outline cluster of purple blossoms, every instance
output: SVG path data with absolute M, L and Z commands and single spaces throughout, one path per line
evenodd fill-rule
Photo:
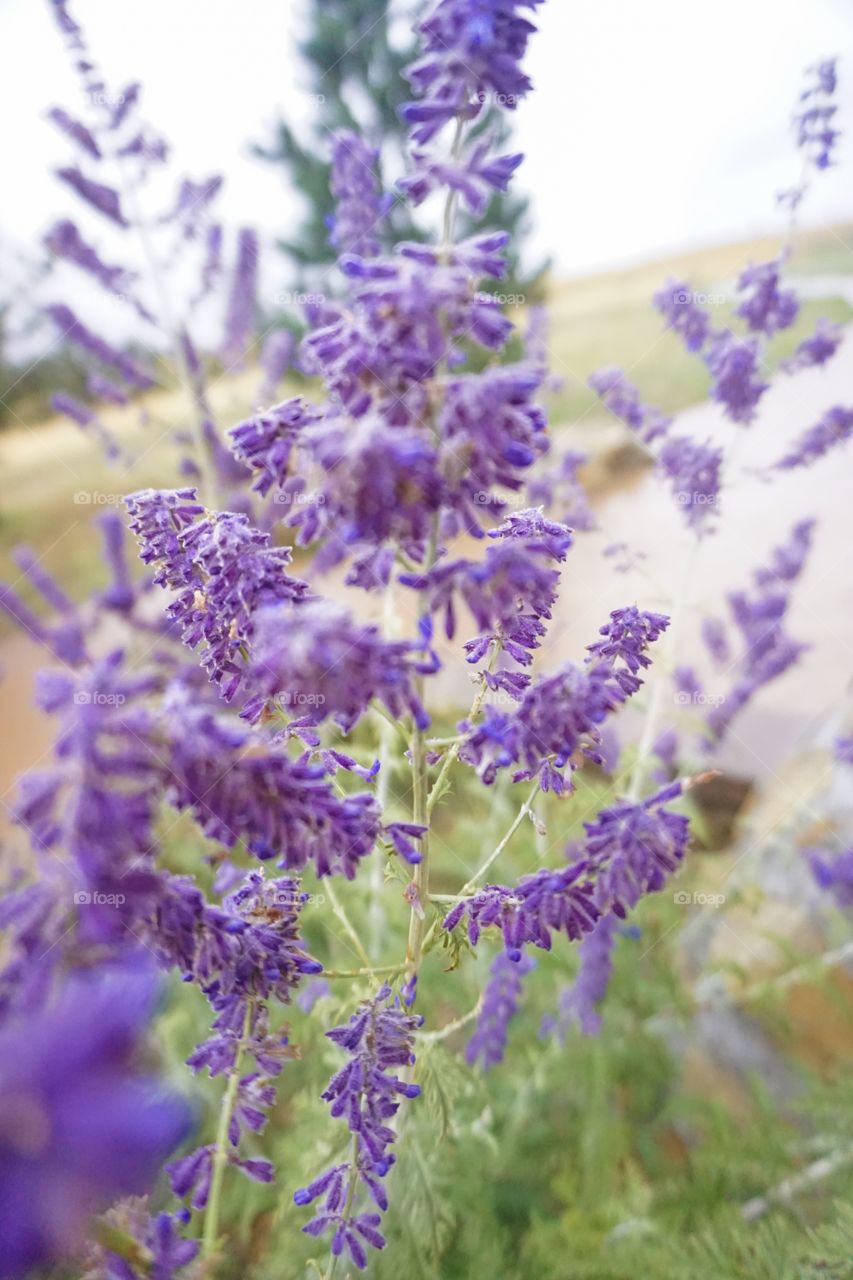
M 362 859 L 372 852 L 378 838 L 386 839 L 405 860 L 414 863 L 420 858 L 409 837 L 420 835 L 420 828 L 406 823 L 383 824 L 375 796 L 369 791 L 341 794 L 330 778 L 339 767 L 352 768 L 355 762 L 338 752 L 327 752 L 322 759 L 311 760 L 307 753 L 295 760 L 238 723 L 190 700 L 181 685 L 171 688 L 164 702 L 164 730 L 173 725 L 165 787 L 167 796 L 177 808 L 190 810 L 206 835 L 231 849 L 244 840 L 249 852 L 263 861 L 275 860 L 285 870 L 299 870 L 312 863 L 319 877 L 340 873 L 352 880 Z
M 574 531 L 586 532 L 596 528 L 595 518 L 590 506 L 586 490 L 579 476 L 580 469 L 587 461 L 587 455 L 573 450 L 566 450 L 554 464 L 539 469 L 527 482 L 526 493 L 531 503 L 555 513 L 558 521 Z
M 638 389 L 627 379 L 623 371 L 617 367 L 607 367 L 594 372 L 588 379 L 588 383 L 610 411 L 627 425 L 647 444 L 653 443 L 655 439 L 666 434 L 673 420 L 654 406 L 646 405 L 641 402 Z
M 269 409 L 259 413 L 230 430 L 231 447 L 236 457 L 252 471 L 256 473 L 253 488 L 264 497 L 272 489 L 283 490 L 291 476 L 293 454 L 302 432 L 319 418 L 318 412 L 299 397 L 294 397 Z
M 534 6 L 515 0 L 487 5 L 475 16 L 456 0 L 441 0 L 420 28 L 425 56 L 409 69 L 411 84 L 423 100 L 404 107 L 416 148 L 413 171 L 400 186 L 416 202 L 443 187 L 448 211 L 443 245 L 402 244 L 394 256 L 379 256 L 369 232 L 385 202 L 364 164 L 365 150 L 337 155 L 339 207 L 335 225 L 348 292 L 347 301 L 318 307 L 300 352 L 300 368 L 323 377 L 331 405 L 299 438 L 300 470 L 315 473 L 316 490 L 304 493 L 289 522 L 299 528 L 299 542 L 315 546 L 318 569 L 349 559 L 349 581 L 372 589 L 388 582 L 398 552 L 429 572 L 433 540 L 463 529 L 480 535 L 494 485 L 518 492 L 526 469 L 547 448 L 544 415 L 532 399 L 547 373 L 540 363 L 494 364 L 478 373 L 465 370 L 472 350 L 502 351 L 513 329 L 495 298 L 477 287 L 482 276 L 503 276 L 505 235 L 486 231 L 456 243 L 452 236 L 452 209 L 458 198 L 478 215 L 492 192 L 503 189 L 520 157 L 493 157 L 488 138 L 455 146 L 449 157 L 438 154 L 445 125 L 455 119 L 460 130 L 480 115 L 489 90 L 502 95 L 499 105 L 513 107 L 530 83 L 518 64 L 533 28 L 520 11 Z
M 709 316 L 685 281 L 670 280 L 653 298 L 669 328 L 681 336 L 687 350 L 702 357 L 713 378 L 712 394 L 732 421 L 748 425 L 754 418 L 760 401 L 770 384 L 760 375 L 767 340 L 793 324 L 799 313 L 799 301 L 793 289 L 780 287 L 781 272 L 788 252 L 761 264 L 750 264 L 738 278 L 738 290 L 743 296 L 734 313 L 746 322 L 750 336 L 741 336 L 727 328 L 714 328 Z M 797 145 L 817 169 L 827 168 L 838 133 L 830 126 L 837 107 L 831 100 L 836 90 L 835 60 L 829 60 L 812 67 L 813 81 L 801 94 L 800 109 L 795 118 L 798 131 Z M 784 373 L 793 374 L 805 368 L 824 365 L 835 353 L 840 342 L 840 332 L 825 320 L 819 320 L 813 334 L 799 344 L 793 356 L 780 364 Z M 806 189 L 804 184 L 782 197 L 794 208 L 799 203 Z
M 708 516 L 714 514 L 719 502 L 723 453 L 719 446 L 693 441 L 686 437 L 668 437 L 659 455 L 659 470 L 670 481 L 675 499 L 682 508 L 689 526 L 700 530 L 705 526 Z
M 330 188 L 336 202 L 336 210 L 330 222 L 330 243 L 340 253 L 351 253 L 366 257 L 377 256 L 380 248 L 378 230 L 393 201 L 392 194 L 381 195 L 377 174 L 379 155 L 378 150 L 369 146 L 358 134 L 351 130 L 338 130 L 333 136 L 333 145 Z
M 613 953 L 619 921 L 615 914 L 608 913 L 601 916 L 594 927 L 583 939 L 578 949 L 579 968 L 574 983 L 560 994 L 558 1016 L 544 1018 L 541 1030 L 543 1035 L 554 1033 L 563 1041 L 571 1025 L 576 1023 L 585 1036 L 597 1035 L 601 1026 L 599 1007 L 606 996 L 613 967 Z
M 596 760 L 600 743 L 600 727 L 609 716 L 642 686 L 637 672 L 650 663 L 645 651 L 668 626 L 668 618 L 632 607 L 612 612 L 610 622 L 601 629 L 603 639 L 589 646 L 589 656 L 583 666 L 568 663 L 555 674 L 538 680 L 527 688 L 517 709 L 507 714 L 489 705 L 482 721 L 474 726 L 463 722 L 460 728 L 466 736 L 459 757 L 477 768 L 485 784 L 493 783 L 499 769 L 520 765 L 512 775 L 514 780 L 538 776 L 543 789 L 560 793 L 571 788 L 571 780 L 565 776 L 565 768 L 574 769 L 583 756 Z
M 836 58 L 821 61 L 810 68 L 811 81 L 800 95 L 799 107 L 793 118 L 797 133 L 797 144 L 811 164 L 821 171 L 832 164 L 832 153 L 841 133 L 832 126 L 838 105 L 833 101 L 837 87 Z
M 781 363 L 781 367 L 785 372 L 793 374 L 808 368 L 822 367 L 834 357 L 842 341 L 842 330 L 840 326 L 829 321 L 823 317 L 818 317 L 813 333 L 799 343 L 791 357 Z
M 742 652 L 736 664 L 734 684 L 724 700 L 712 709 L 707 720 L 713 741 L 717 742 L 724 736 L 732 721 L 763 686 L 783 673 L 799 659 L 809 646 L 790 637 L 785 628 L 785 621 L 791 601 L 791 588 L 804 569 L 813 540 L 814 520 L 806 520 L 794 525 L 788 542 L 773 551 L 768 565 L 755 571 L 752 590 L 730 593 L 728 601 L 732 622 L 742 641 Z M 721 624 L 711 622 L 712 633 L 715 637 Z
M 158 690 L 157 676 L 128 674 L 121 651 L 115 651 L 75 675 L 66 671 L 43 671 L 39 678 L 38 705 L 60 719 L 53 767 L 24 775 L 15 809 L 16 821 L 27 830 L 35 851 L 55 851 L 68 860 L 70 888 L 78 898 L 78 930 L 93 941 L 121 937 L 126 926 L 148 911 L 160 881 L 154 867 L 156 848 L 152 829 L 161 794 L 161 758 L 149 696 Z
M 65 108 L 53 107 L 48 117 L 75 149 L 75 161 L 56 170 L 56 176 L 85 208 L 120 232 L 131 251 L 134 238 L 144 245 L 145 257 L 155 259 L 161 280 L 169 271 L 168 290 L 119 264 L 104 261 L 85 231 L 71 217 L 59 220 L 44 241 L 51 254 L 83 272 L 106 293 L 129 304 L 142 321 L 152 348 L 167 338 L 175 365 L 188 365 L 181 345 L 192 342 L 188 330 L 190 313 L 212 290 L 222 274 L 223 227 L 212 219 L 214 203 L 224 181 L 219 174 L 193 180 L 169 172 L 170 145 L 141 115 L 141 85 L 108 86 L 67 4 L 54 3 L 50 6 L 68 49 L 86 107 L 86 125 Z M 94 400 L 114 403 L 116 394 L 125 402 L 155 383 L 157 376 L 93 331 L 65 305 L 59 302 L 45 309 L 61 333 L 94 368 L 86 390 Z M 239 233 L 235 267 L 227 308 L 223 348 L 232 359 L 241 356 L 251 333 L 258 252 L 256 233 L 247 228 Z M 200 464 L 209 466 L 218 480 L 217 452 L 221 460 L 221 445 L 212 419 L 198 406 L 195 435 L 173 432 L 185 474 L 196 473 Z M 81 425 L 97 430 L 107 445 L 109 438 L 100 431 L 96 409 L 61 391 L 54 398 L 55 407 Z M 172 278 L 199 282 L 181 298 L 175 296 Z M 203 371 L 185 369 L 190 381 L 204 382 Z M 121 191 L 113 185 L 116 170 L 122 174 Z M 104 368 L 112 375 L 106 384 L 100 380 Z M 172 190 L 163 200 L 162 190 L 171 186 Z
M 272 706 L 294 717 L 289 729 L 314 727 L 330 717 L 347 733 L 374 699 L 383 704 L 393 717 L 402 718 L 408 713 L 424 728 L 429 720 L 416 695 L 414 685 L 415 672 L 424 666 L 414 656 L 423 650 L 418 642 L 385 641 L 375 626 L 357 624 L 345 608 L 330 601 L 317 599 L 289 606 L 266 606 L 255 612 L 247 686 L 252 695 L 241 714 L 254 721 Z
M 779 469 L 788 470 L 811 465 L 837 446 L 846 442 L 853 433 L 853 408 L 837 405 L 827 409 L 818 422 L 804 432 L 791 451 L 780 459 L 776 465 Z
M 227 307 L 223 348 L 223 357 L 233 369 L 242 362 L 252 338 L 257 287 L 259 248 L 257 235 L 252 228 L 242 228 L 238 235 L 237 256 Z
M 348 1063 L 334 1076 L 321 1097 L 330 1104 L 333 1118 L 345 1117 L 354 1140 L 351 1160 L 335 1165 L 293 1195 L 296 1205 L 306 1205 L 322 1198 L 321 1208 L 303 1230 L 313 1237 L 332 1232 L 332 1255 L 337 1257 L 346 1249 L 356 1268 L 363 1269 L 367 1266 L 366 1244 L 381 1249 L 386 1242 L 379 1229 L 381 1215 L 357 1206 L 358 1187 L 383 1213 L 389 1206 L 383 1181 L 396 1160 L 390 1148 L 397 1135 L 388 1122 L 397 1114 L 401 1098 L 413 1099 L 419 1096 L 421 1088 L 396 1073 L 401 1068 L 405 1075 L 415 1062 L 411 1037 L 424 1019 L 407 1013 L 391 1000 L 391 988 L 385 983 L 372 1000 L 361 1005 L 346 1024 L 327 1031 L 327 1037 L 348 1054 Z
M 499 654 L 524 667 L 531 664 L 533 651 L 541 644 L 556 596 L 560 573 L 547 562 L 562 562 L 572 541 L 572 532 L 567 526 L 546 519 L 539 508 L 514 513 L 487 535 L 493 542 L 479 563 L 463 559 L 440 562 L 427 574 L 408 573 L 400 575 L 400 582 L 425 594 L 432 612 L 443 612 L 446 634 L 452 639 L 456 628 L 456 596 L 460 597 L 470 609 L 480 634 L 464 643 L 468 663 L 479 663 L 491 649 L 494 662 L 482 675 L 490 689 L 503 689 L 516 698 L 529 683 L 529 677 L 516 673 L 492 669 Z
M 488 885 L 468 899 L 461 900 L 445 917 L 443 927 L 450 932 L 466 918 L 468 941 L 475 947 L 484 928 L 491 926 L 500 929 L 509 960 L 518 961 L 528 944 L 550 951 L 553 933 L 563 933 L 571 942 L 588 936 L 602 917 L 611 914 L 623 919 L 644 894 L 658 891 L 683 860 L 689 837 L 689 819 L 664 807 L 683 792 L 683 782 L 675 781 L 641 802 L 623 801 L 603 810 L 593 822 L 585 823 L 586 835 L 576 858 L 558 872 L 545 868 L 522 878 L 515 886 Z
M 743 270 L 738 280 L 738 290 L 747 295 L 736 309 L 736 314 L 745 320 L 751 332 L 764 334 L 768 337 L 791 326 L 799 314 L 799 301 L 793 289 L 780 289 L 780 277 L 785 258 L 782 256 L 764 263 L 750 265 Z
M 805 852 L 814 877 L 820 888 L 831 893 L 839 909 L 846 910 L 853 908 L 853 849 L 846 849 L 830 856 L 825 849 L 810 849 Z
M 509 1025 L 518 1010 L 522 994 L 524 976 L 535 967 L 535 961 L 532 957 L 524 955 L 518 960 L 513 960 L 504 950 L 495 957 L 490 967 L 489 979 L 484 989 L 475 1032 L 467 1044 L 465 1052 L 466 1060 L 472 1065 L 481 1057 L 485 1071 L 502 1062 L 506 1049 Z
M 441 0 L 420 24 L 422 57 L 407 68 L 406 75 L 420 101 L 403 107 L 403 117 L 411 126 L 414 143 L 427 143 L 447 124 L 459 120 L 474 120 L 480 113 L 489 94 L 496 95 L 501 105 L 512 110 L 533 86 L 521 65 L 528 41 L 535 28 L 523 15 L 523 10 L 534 10 L 542 0 L 497 0 L 472 6 L 463 0 Z
M 41 1008 L 25 1010 L 4 1022 L 0 1034 L 0 1087 L 4 1099 L 0 1119 L 0 1274 L 18 1279 L 35 1268 L 80 1251 L 90 1213 L 104 1209 L 116 1195 L 147 1192 L 165 1158 L 188 1135 L 192 1116 L 186 1103 L 135 1067 L 142 1036 L 155 1011 L 158 987 L 146 960 L 134 951 L 94 969 L 70 974 Z M 191 1246 L 183 1255 L 188 1262 L 196 1250 Z
M 206 913 L 216 916 L 214 927 L 207 926 L 197 962 L 197 977 L 216 1014 L 212 1027 L 213 1035 L 195 1049 L 187 1062 L 194 1072 L 206 1069 L 212 1077 L 225 1073 L 236 1074 L 235 1100 L 227 1135 L 228 1149 L 224 1151 L 213 1144 L 206 1144 L 168 1166 L 172 1189 L 181 1198 L 189 1198 L 193 1209 L 202 1210 L 208 1202 L 217 1160 L 227 1162 L 255 1181 L 271 1182 L 275 1171 L 269 1160 L 239 1154 L 245 1132 L 260 1133 L 276 1096 L 273 1081 L 292 1054 L 286 1031 L 271 1032 L 268 1022 L 268 1001 L 289 1005 L 301 976 L 319 973 L 323 967 L 304 951 L 299 934 L 299 914 L 307 896 L 294 878 L 283 877 L 267 880 L 262 872 L 252 872 L 235 892 L 224 898 L 221 910 Z M 246 1055 L 255 1059 L 256 1070 L 244 1072 L 241 1066 Z
M 670 280 L 654 296 L 654 303 L 665 319 L 667 326 L 681 336 L 688 351 L 700 355 L 705 362 L 713 378 L 712 397 L 721 403 L 727 415 L 736 423 L 747 424 L 753 420 L 759 402 L 769 385 L 759 375 L 763 351 L 757 337 L 742 337 L 731 330 L 713 328 L 709 317 L 686 282 Z M 750 327 L 760 319 L 754 297 L 744 304 L 748 309 Z M 757 276 L 763 268 L 750 268 L 753 276 Z
M 168 491 L 145 490 L 126 498 L 131 528 L 137 536 L 143 562 L 156 565 L 155 582 L 178 593 L 168 608 L 168 616 L 180 625 L 182 641 L 191 648 L 202 646 L 201 662 L 210 679 L 218 685 L 226 701 L 234 697 L 243 677 L 244 663 L 242 655 L 251 636 L 255 609 L 274 602 L 303 600 L 309 592 L 308 585 L 284 572 L 291 559 L 290 549 L 270 547 L 270 535 L 252 527 L 246 515 L 232 512 L 210 513 L 196 501 L 196 489 Z
M 707 527 L 708 518 L 715 513 L 721 482 L 722 450 L 709 442 L 697 443 L 687 437 L 671 435 L 669 430 L 673 420 L 653 406 L 643 404 L 636 388 L 620 369 L 614 367 L 599 370 L 588 379 L 589 384 L 611 411 L 629 426 L 647 446 L 661 438 L 663 443 L 656 457 L 657 468 L 660 474 L 671 483 L 673 494 L 691 527 L 701 531 Z M 674 314 L 678 319 L 692 307 L 692 303 L 679 301 Z M 677 300 L 686 295 L 680 288 L 672 296 Z M 687 340 L 694 341 L 692 328 L 685 331 Z

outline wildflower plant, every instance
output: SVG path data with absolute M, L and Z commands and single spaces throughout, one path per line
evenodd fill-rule
M 541 653 L 576 537 L 591 526 L 574 454 L 555 449 L 542 401 L 551 377 L 536 329 L 515 359 L 512 324 L 482 281 L 502 277 L 507 236 L 484 225 L 459 239 L 457 211 L 476 221 L 520 165 L 477 126 L 485 109 L 513 110 L 532 88 L 523 64 L 540 0 L 438 0 L 418 25 L 419 57 L 407 68 L 410 165 L 399 192 L 438 213 L 432 240 L 386 244 L 390 194 L 379 189 L 373 150 L 350 130 L 332 139 L 333 228 L 341 295 L 310 304 L 298 368 L 321 390 L 258 409 L 230 430 L 228 456 L 209 428 L 198 357 L 181 332 L 207 459 L 180 488 L 140 490 L 126 497 L 127 522 L 145 572 L 131 573 L 122 520 L 112 512 L 103 528 L 111 585 L 80 607 L 26 554 L 20 566 L 52 611 L 46 620 L 5 587 L 0 603 L 54 658 L 38 698 L 57 724 L 53 762 L 22 780 L 16 813 L 39 864 L 39 878 L 13 882 L 0 906 L 9 941 L 0 980 L 0 1075 L 15 1082 L 14 1045 L 23 1009 L 45 1019 L 69 974 L 126 983 L 112 1011 L 122 1035 L 84 1041 L 68 1079 L 89 1132 L 122 1145 L 123 1160 L 86 1170 L 77 1219 L 61 1237 L 43 1228 L 44 1200 L 22 1210 L 7 1275 L 79 1250 L 79 1220 L 123 1196 L 149 1191 L 154 1168 L 165 1169 L 173 1201 L 161 1212 L 138 1200 L 112 1206 L 93 1236 L 91 1274 L 118 1280 L 226 1275 L 240 1179 L 275 1188 L 276 1214 L 303 1232 L 319 1275 L 373 1266 L 407 1186 L 397 1165 L 434 1122 L 436 1045 L 458 1036 L 468 1067 L 499 1067 L 530 980 L 576 948 L 581 966 L 574 986 L 553 999 L 543 1035 L 598 1031 L 615 949 L 639 903 L 676 876 L 690 847 L 689 796 L 697 770 L 678 767 L 689 752 L 656 746 L 666 670 L 644 689 L 675 629 L 667 613 L 628 600 L 602 620 L 583 653 L 542 671 Z M 187 1111 L 161 1084 L 144 1134 L 123 1132 L 135 1080 L 124 1049 L 153 1008 L 132 969 L 141 951 L 183 982 L 172 1002 L 195 988 L 208 1022 L 186 1060 L 216 1112 L 187 1145 Z M 713 374 L 716 396 L 736 423 L 751 422 L 762 394 L 761 341 L 790 322 L 797 306 L 771 263 L 744 273 L 741 315 L 752 336 L 735 340 L 668 286 L 658 305 Z M 782 629 L 790 588 L 806 563 L 812 524 L 805 522 L 729 606 L 744 645 L 732 698 L 708 723 L 699 770 L 741 706 L 800 653 Z M 700 541 L 723 476 L 719 451 L 677 436 L 616 369 L 592 381 L 606 403 L 652 448 Z M 268 1135 L 279 1129 L 300 1056 L 329 1073 L 313 1104 L 324 1115 L 321 1140 L 271 1161 Z M 32 1067 L 43 1109 L 0 1120 L 0 1218 L 40 1117 L 64 1106 L 41 1058 Z M 256 254 L 244 231 L 229 301 L 227 353 L 239 357 L 251 326 Z M 609 765 L 611 733 L 624 706 L 648 693 L 641 732 L 622 773 Z M 40 1147 L 33 1185 L 73 1191 L 81 1174 L 50 1141 Z M 448 726 L 435 690 L 453 664 L 471 673 L 471 709 Z M 478 804 L 492 809 L 502 828 L 480 830 L 454 859 L 453 817 Z M 64 312 L 60 319 L 81 346 L 132 384 L 137 371 Z M 108 219 L 124 222 L 120 196 L 77 172 L 66 181 Z M 801 128 L 819 169 L 831 143 L 822 96 Z M 57 122 L 94 161 L 104 146 L 65 114 Z M 62 28 L 87 66 L 83 37 L 65 2 L 53 1 Z M 726 626 L 709 619 L 710 648 L 728 661 Z M 109 1132 L 96 1126 L 101 1086 L 114 1104 Z M 52 238 L 90 262 L 69 228 Z M 539 858 L 518 868 L 519 832 Z M 457 1006 L 471 976 L 480 989 L 471 1008 Z M 802 462 L 829 447 L 811 439 Z M 445 1106 L 437 1141 L 454 1123 Z M 656 752 L 670 774 L 651 775 Z M 584 791 L 598 801 L 577 811 Z

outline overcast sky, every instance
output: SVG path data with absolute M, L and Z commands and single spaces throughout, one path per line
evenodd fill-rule
M 849 0 L 718 0 L 712 5 L 682 0 L 547 0 L 528 62 L 538 90 L 517 112 L 517 141 L 527 155 L 522 184 L 535 198 L 535 251 L 549 253 L 564 272 L 576 273 L 779 227 L 774 194 L 797 180 L 798 166 L 790 141 L 789 119 L 804 65 L 826 54 L 841 53 L 841 124 L 847 129 L 838 170 L 827 175 L 808 202 L 805 224 L 853 216 L 850 176 L 853 157 L 853 3 Z M 228 221 L 254 223 L 271 236 L 293 227 L 294 201 L 279 173 L 248 157 L 246 139 L 262 136 L 279 112 L 297 123 L 311 110 L 293 47 L 301 0 L 77 0 L 73 9 L 110 81 L 138 78 L 145 84 L 145 116 L 169 135 L 182 166 L 196 176 L 219 169 L 229 177 L 221 208 Z M 0 109 L 5 200 L 0 207 L 0 236 L 21 247 L 70 204 L 49 171 L 68 158 L 68 145 L 44 119 L 45 108 L 57 101 L 74 110 L 77 86 L 45 0 L 0 0 Z

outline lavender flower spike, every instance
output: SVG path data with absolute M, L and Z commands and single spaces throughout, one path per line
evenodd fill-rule
M 79 1250 L 89 1213 L 107 1206 L 117 1195 L 147 1191 L 163 1158 L 189 1133 L 190 1113 L 186 1103 L 135 1071 L 133 1061 L 142 1032 L 154 1012 L 157 990 L 155 978 L 144 959 L 135 953 L 118 962 L 69 976 L 53 1001 L 18 1020 L 7 1021 L 0 1032 L 0 1088 L 4 1102 L 0 1126 L 0 1275 L 15 1278 Z
M 303 1206 L 323 1197 L 321 1209 L 302 1230 L 315 1237 L 333 1231 L 332 1254 L 337 1257 L 346 1249 L 354 1265 L 362 1271 L 367 1265 L 366 1244 L 381 1250 L 386 1242 L 379 1229 L 380 1215 L 359 1206 L 358 1190 L 381 1211 L 387 1210 L 388 1202 L 383 1180 L 396 1160 L 390 1148 L 397 1135 L 387 1122 L 396 1114 L 402 1097 L 412 1099 L 420 1096 L 420 1086 L 405 1081 L 394 1069 L 413 1065 L 412 1034 L 424 1019 L 406 1013 L 390 1001 L 391 989 L 386 983 L 372 1000 L 360 1006 L 347 1023 L 326 1033 L 328 1037 L 349 1054 L 349 1061 L 333 1078 L 322 1097 L 331 1104 L 332 1117 L 345 1117 L 354 1139 L 353 1159 L 333 1166 L 307 1186 L 294 1192 L 295 1204 Z
M 378 150 L 367 145 L 360 135 L 351 130 L 339 130 L 334 133 L 331 174 L 331 191 L 336 200 L 336 209 L 330 224 L 330 243 L 340 253 L 354 253 L 364 257 L 377 256 L 380 246 L 377 229 L 393 201 L 393 197 L 380 195 L 377 172 L 379 157 Z
M 504 951 L 497 955 L 490 968 L 490 977 L 484 991 L 476 1031 L 467 1044 L 465 1052 L 466 1060 L 472 1065 L 482 1056 L 484 1070 L 488 1070 L 502 1061 L 505 1054 L 509 1024 L 517 1011 L 522 992 L 522 978 L 535 967 L 535 960 L 529 956 L 524 956 L 516 963 Z

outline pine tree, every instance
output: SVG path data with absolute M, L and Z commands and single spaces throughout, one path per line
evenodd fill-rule
M 329 189 L 330 133 L 339 128 L 356 128 L 373 145 L 380 147 L 383 182 L 388 189 L 403 170 L 403 144 L 405 131 L 396 110 L 409 95 L 401 69 L 414 58 L 415 43 L 412 31 L 420 6 L 404 0 L 391 6 L 381 0 L 307 0 L 306 37 L 299 42 L 300 55 L 307 73 L 306 88 L 314 105 L 313 121 L 302 137 L 283 118 L 277 122 L 272 139 L 254 144 L 253 151 L 259 158 L 282 167 L 308 204 L 304 217 L 292 235 L 278 242 L 295 267 L 300 285 L 315 284 L 336 256 L 329 244 L 327 220 L 334 206 Z M 524 196 L 496 196 L 489 208 L 488 225 L 509 231 L 513 245 L 523 240 L 528 227 L 528 203 Z M 525 293 L 532 299 L 545 266 L 541 264 L 533 271 L 519 268 L 518 260 L 510 260 L 510 281 L 501 282 L 501 290 Z M 389 242 L 422 238 L 401 200 L 389 214 Z M 488 112 L 480 127 L 495 130 L 502 112 Z M 502 137 L 510 150 L 509 138 Z

